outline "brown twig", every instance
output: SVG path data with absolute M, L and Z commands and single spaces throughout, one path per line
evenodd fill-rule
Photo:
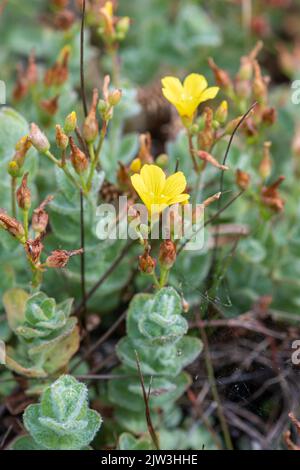
M 135 350 L 136 359 L 137 367 L 140 379 L 143 395 L 143 397 L 145 405 L 145 413 L 147 424 L 148 430 L 154 445 L 157 450 L 160 450 L 158 438 L 155 431 L 152 421 L 150 408 L 149 405 L 149 401 L 151 386 L 151 378 L 148 393 L 146 393 L 145 385 L 143 375 L 141 370 L 139 357 L 137 351 Z

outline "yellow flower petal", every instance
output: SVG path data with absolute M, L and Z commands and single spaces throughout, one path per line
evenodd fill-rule
M 142 167 L 140 174 L 142 178 L 147 189 L 151 196 L 153 195 L 153 197 L 158 196 L 162 193 L 165 184 L 166 178 L 164 173 L 162 169 L 156 165 L 147 165 L 147 164 Z
M 219 91 L 219 87 L 208 87 L 201 95 L 201 101 L 199 102 L 203 102 L 208 100 L 213 99 L 215 98 Z
M 169 201 L 169 205 L 171 205 L 175 204 L 180 203 L 182 204 L 187 203 L 190 198 L 190 195 L 188 194 L 183 193 L 183 194 L 178 195 L 173 198 Z
M 167 92 L 173 96 L 173 98 L 172 99 L 176 101 L 180 100 L 182 96 L 183 91 L 183 87 L 179 79 L 175 77 L 168 76 L 162 79 L 163 90 L 164 89 L 169 91 Z
M 183 86 L 185 96 L 189 97 L 193 97 L 195 98 L 200 96 L 201 94 L 207 87 L 208 86 L 207 81 L 203 75 L 192 73 L 185 78 Z
M 163 194 L 164 194 L 170 199 L 171 199 L 182 193 L 185 189 L 187 184 L 186 179 L 183 173 L 179 171 L 172 175 L 167 178 L 165 185 L 163 189 Z
M 135 174 L 131 176 L 131 182 L 135 190 L 138 194 L 143 201 L 144 199 L 144 197 L 147 196 L 148 191 L 147 187 L 146 187 L 143 179 L 140 174 Z

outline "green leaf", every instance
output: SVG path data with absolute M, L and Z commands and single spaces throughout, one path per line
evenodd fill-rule
M 100 415 L 96 411 L 88 409 L 88 391 L 86 386 L 71 376 L 66 375 L 61 377 L 43 392 L 40 404 L 29 405 L 26 409 L 23 416 L 24 424 L 33 439 L 38 445 L 51 450 L 79 450 L 87 447 L 94 438 L 101 425 L 102 420 Z

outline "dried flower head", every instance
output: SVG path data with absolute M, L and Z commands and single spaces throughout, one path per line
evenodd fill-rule
M 52 251 L 51 255 L 46 259 L 45 265 L 50 268 L 64 268 L 67 264 L 69 260 L 72 256 L 78 255 L 83 253 L 83 249 L 80 249 L 76 250 L 69 251 L 65 250 L 56 250 Z
M 18 205 L 22 210 L 27 211 L 30 209 L 31 205 L 31 192 L 27 185 L 28 175 L 28 173 L 25 173 L 22 179 L 21 186 L 17 189 L 16 193 L 16 197 Z

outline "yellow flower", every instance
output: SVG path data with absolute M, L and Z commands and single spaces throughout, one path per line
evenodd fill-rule
M 178 78 L 169 76 L 162 79 L 162 83 L 163 87 L 162 91 L 165 98 L 175 106 L 180 116 L 184 118 L 192 119 L 193 116 L 200 103 L 207 101 L 207 100 L 215 98 L 219 90 L 219 87 L 208 87 L 207 81 L 204 76 L 194 73 L 187 76 L 182 84 Z
M 155 213 L 160 213 L 167 207 L 173 204 L 180 203 L 187 203 L 190 197 L 187 193 L 183 193 L 186 187 L 186 179 L 183 173 L 179 171 L 167 178 L 166 177 L 162 169 L 156 165 L 151 165 L 145 164 L 142 168 L 140 174 L 134 174 L 131 178 L 132 185 L 146 206 L 151 216 Z

